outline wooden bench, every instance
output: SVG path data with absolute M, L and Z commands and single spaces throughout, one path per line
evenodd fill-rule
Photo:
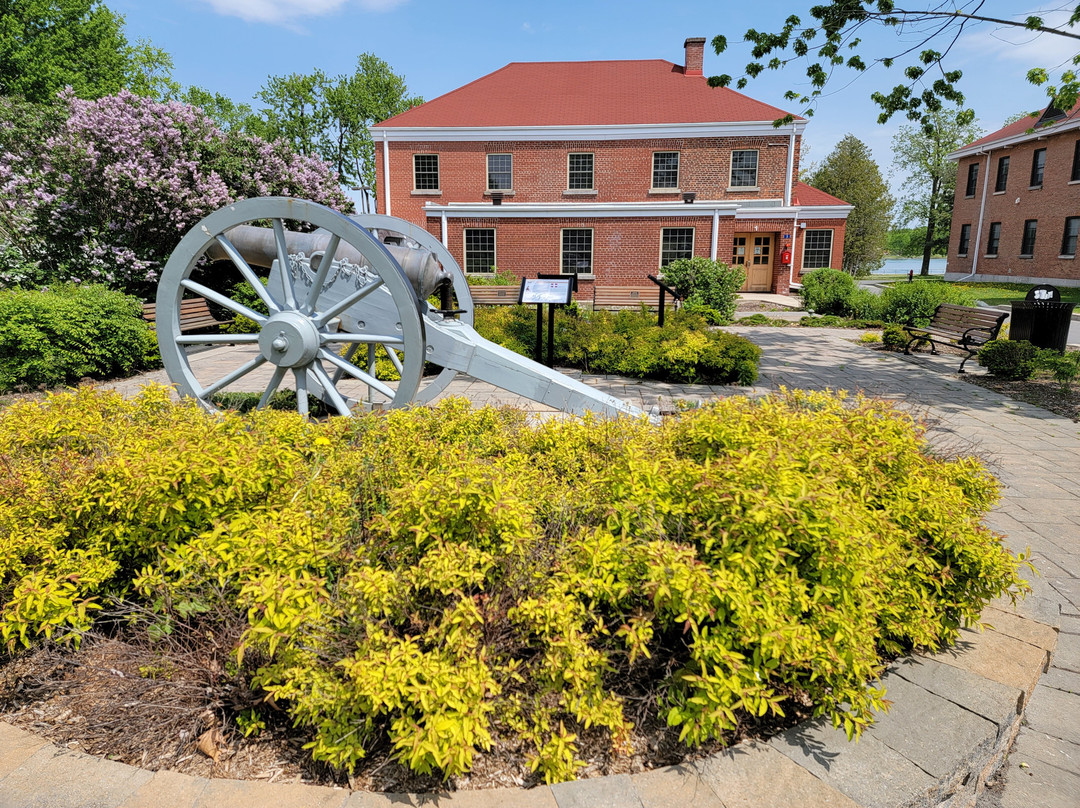
M 211 312 L 205 298 L 199 297 L 182 300 L 179 320 L 181 332 L 193 331 L 208 328 L 215 328 L 230 324 L 234 320 L 218 320 Z M 151 323 L 156 323 L 156 303 L 144 303 L 143 308 L 143 317 Z
M 599 310 L 639 309 L 643 305 L 650 310 L 657 310 L 659 306 L 659 296 L 660 290 L 658 286 L 652 285 L 648 287 L 624 287 L 618 286 L 594 287 L 593 308 Z M 674 307 L 675 302 L 670 295 L 666 297 L 666 307 Z
M 469 289 L 474 305 L 517 305 L 520 287 L 516 285 L 470 285 Z
M 903 326 L 911 337 L 903 352 L 910 355 L 910 347 L 918 341 L 929 341 L 934 355 L 938 354 L 936 342 L 949 344 L 967 352 L 967 356 L 961 361 L 959 372 L 963 374 L 966 361 L 976 355 L 980 347 L 990 340 L 995 340 L 1008 314 L 987 308 L 976 308 L 942 303 L 937 308 L 929 325 L 925 327 Z

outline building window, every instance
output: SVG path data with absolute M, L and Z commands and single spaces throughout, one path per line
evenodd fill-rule
M 1037 220 L 1025 220 L 1020 255 L 1023 257 L 1030 257 L 1033 255 L 1037 230 Z
M 688 259 L 693 257 L 694 235 L 694 228 L 662 228 L 660 266 L 663 267 L 678 259 Z
M 568 157 L 568 190 L 594 190 L 594 155 L 590 153 L 570 153 Z
M 1034 188 L 1040 188 L 1043 184 L 1044 171 L 1046 162 L 1046 148 L 1034 150 L 1033 156 L 1030 182 L 1030 186 Z
M 1065 221 L 1061 252 L 1061 256 L 1076 256 L 1077 239 L 1080 234 L 1080 217 L 1067 217 Z
M 990 257 L 996 257 L 998 254 L 1002 224 L 999 222 L 992 222 L 989 228 L 988 239 L 986 251 L 986 255 Z
M 512 180 L 512 154 L 487 154 L 487 190 L 509 190 L 513 189 Z
M 738 150 L 732 152 L 731 161 L 730 188 L 757 187 L 758 151 L 754 150 Z
M 1074 146 L 1074 151 L 1071 174 L 1070 180 L 1071 182 L 1080 181 L 1080 140 L 1077 140 Z
M 414 159 L 414 190 L 439 190 L 440 186 L 439 177 L 439 156 L 435 154 L 415 154 Z
M 997 172 L 995 186 L 995 192 L 1003 192 L 1006 190 L 1010 161 L 1010 156 L 1004 156 L 999 158 L 997 166 Z
M 655 152 L 653 158 L 652 187 L 656 189 L 679 189 L 679 152 Z
M 802 270 L 831 267 L 831 257 L 833 231 L 829 230 L 804 230 Z
M 565 274 L 593 274 L 592 262 L 593 230 L 586 228 L 562 229 L 561 272 Z
M 969 165 L 965 194 L 966 197 L 973 197 L 976 191 L 979 168 L 979 163 L 973 163 Z
M 466 273 L 491 273 L 495 271 L 496 260 L 495 245 L 495 229 L 491 228 L 464 229 L 464 268 Z
M 958 251 L 958 255 L 962 256 L 966 256 L 969 250 L 971 225 L 969 224 L 963 224 L 960 231 Z

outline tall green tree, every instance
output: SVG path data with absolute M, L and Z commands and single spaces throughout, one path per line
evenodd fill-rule
M 125 86 L 128 73 L 129 46 L 123 32 L 123 18 L 110 10 L 97 0 L 0 0 L 0 95 L 21 96 L 30 102 L 43 103 L 53 100 L 59 90 L 70 85 L 78 98 L 94 99 L 115 93 Z
M 375 185 L 374 146 L 369 129 L 371 125 L 422 103 L 422 98 L 409 96 L 404 78 L 394 73 L 388 63 L 372 54 L 359 55 L 354 73 L 329 78 L 321 71 L 270 78 L 256 97 L 264 102 L 265 131 L 258 133 L 267 137 L 285 139 L 300 154 L 320 157 L 336 168 L 345 184 L 362 184 L 373 191 Z
M 886 239 L 890 224 L 893 201 L 879 168 L 866 145 L 852 134 L 843 137 L 811 177 L 810 185 L 842 199 L 854 206 L 846 222 L 843 265 L 842 269 L 855 277 L 860 277 L 881 266 L 886 250 Z
M 922 251 L 921 275 L 928 276 L 931 255 L 947 250 L 951 226 L 951 217 L 957 177 L 957 162 L 947 159 L 948 154 L 981 137 L 982 131 L 974 121 L 972 111 L 953 109 L 928 112 L 923 120 L 931 127 L 902 126 L 892 140 L 894 168 L 907 176 L 902 188 L 900 220 L 904 223 L 917 222 L 924 226 L 925 242 Z
M 786 99 L 805 105 L 808 116 L 827 83 L 845 67 L 859 74 L 875 65 L 903 67 L 903 80 L 887 92 L 875 91 L 871 96 L 882 110 L 878 121 L 883 123 L 899 111 L 912 121 L 922 121 L 928 130 L 931 125 L 923 116 L 941 109 L 945 101 L 963 105 L 963 96 L 957 86 L 963 72 L 947 69 L 949 51 L 960 35 L 978 25 L 1075 40 L 1080 51 L 1080 4 L 1061 7 L 1071 14 L 1061 25 L 1050 24 L 1038 13 L 1023 12 L 1002 19 L 982 13 L 985 0 L 923 1 L 900 10 L 892 0 L 837 0 L 810 6 L 807 19 L 791 14 L 777 30 L 748 30 L 742 38 L 751 44 L 752 60 L 735 82 L 739 90 L 766 69 L 780 69 L 794 61 L 803 62 L 812 91 L 788 91 Z M 1058 109 L 1070 110 L 1080 96 L 1079 52 L 1065 65 L 1050 69 L 1038 67 L 1029 70 L 1026 77 L 1033 84 L 1045 87 L 1051 104 Z M 874 26 L 901 33 L 894 50 L 870 54 L 861 38 Z M 726 50 L 728 38 L 721 33 L 711 42 L 718 55 Z M 734 80 L 728 75 L 710 77 L 713 86 L 726 86 Z

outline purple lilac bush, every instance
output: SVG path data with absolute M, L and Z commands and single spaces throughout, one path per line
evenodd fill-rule
M 160 103 L 125 91 L 90 102 L 64 92 L 56 109 L 16 103 L 0 105 L 0 287 L 94 282 L 146 297 L 151 294 L 163 265 L 183 234 L 203 216 L 233 201 L 254 196 L 281 195 L 311 199 L 344 211 L 351 204 L 340 190 L 337 174 L 319 159 L 295 155 L 284 142 L 270 143 L 251 134 L 224 132 L 200 109 L 178 102 Z M 27 137 L 30 130 L 40 132 L 44 137 Z

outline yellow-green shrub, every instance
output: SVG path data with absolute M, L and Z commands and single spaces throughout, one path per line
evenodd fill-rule
M 633 727 L 627 704 L 645 701 L 692 745 L 722 735 L 745 717 L 783 712 L 792 698 L 811 697 L 815 711 L 856 735 L 885 703 L 874 683 L 885 654 L 948 643 L 991 597 L 1020 590 L 1019 563 L 980 522 L 995 496 L 995 484 L 973 459 L 945 460 L 926 451 L 918 424 L 878 400 L 792 392 L 753 401 L 733 397 L 654 427 L 642 421 L 551 421 L 534 426 L 513 410 L 473 409 L 459 399 L 430 408 L 314 424 L 280 411 L 210 416 L 191 404 L 172 405 L 160 388 L 132 400 L 86 390 L 0 412 L 0 631 L 10 646 L 57 633 L 76 639 L 108 596 L 140 600 L 167 620 L 200 612 L 211 598 L 223 599 L 249 622 L 239 654 L 258 650 L 254 682 L 311 732 L 311 754 L 336 766 L 351 767 L 384 738 L 416 772 L 461 773 L 498 734 L 517 733 L 535 772 L 549 781 L 572 778 L 581 765 L 581 733 L 608 738 L 613 750 L 629 751 Z

